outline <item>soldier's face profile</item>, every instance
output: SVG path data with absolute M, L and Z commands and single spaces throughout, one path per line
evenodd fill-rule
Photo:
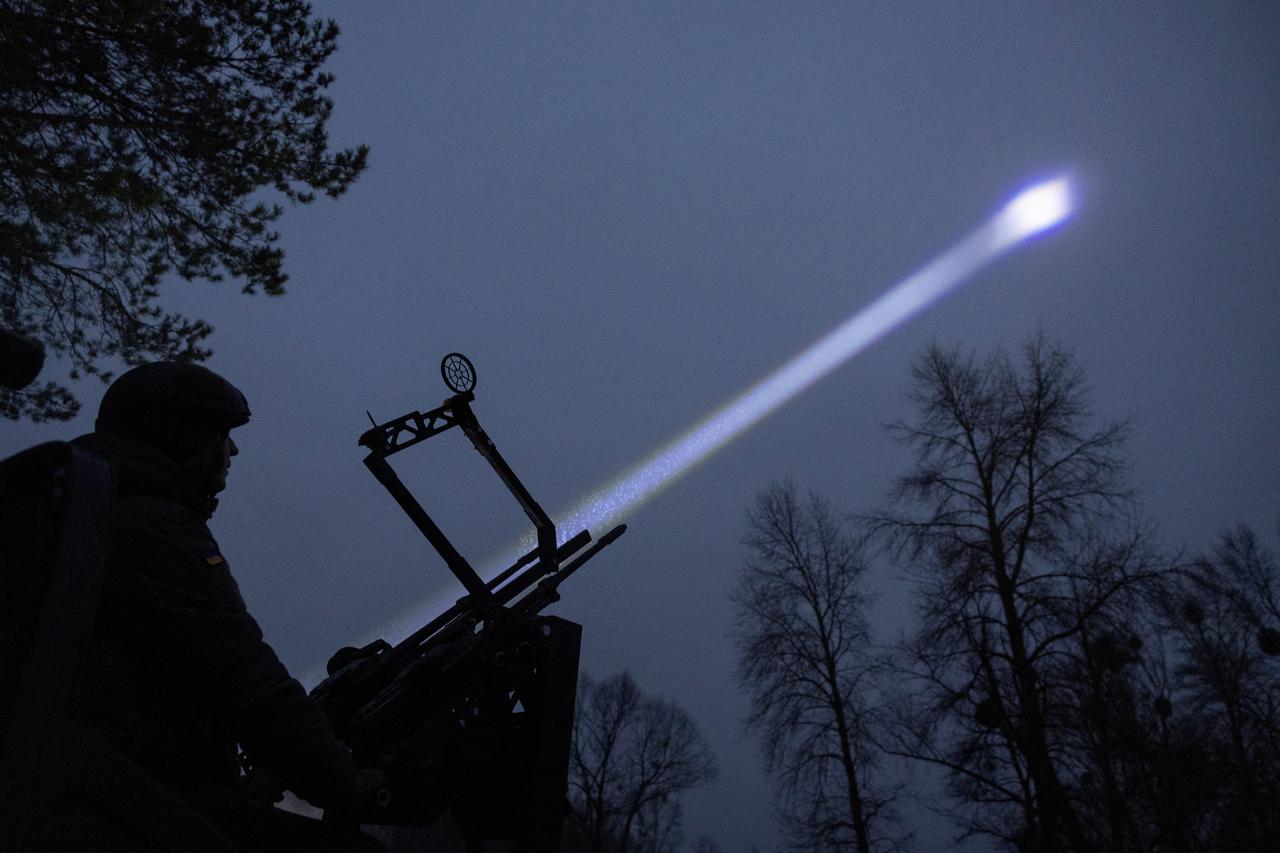
M 229 470 L 231 463 L 231 457 L 238 455 L 238 447 L 228 434 L 222 434 L 220 442 L 220 460 L 215 477 L 215 494 L 225 489 Z

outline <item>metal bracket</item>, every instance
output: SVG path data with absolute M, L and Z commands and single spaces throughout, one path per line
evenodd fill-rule
M 370 451 L 363 462 L 388 491 L 442 557 L 476 604 L 487 605 L 493 601 L 492 591 L 452 544 L 386 461 L 388 457 L 456 426 L 460 426 L 473 446 L 485 459 L 517 501 L 535 527 L 537 539 L 536 557 L 541 575 L 555 572 L 559 566 L 556 527 L 513 471 L 479 423 L 470 406 L 474 398 L 475 372 L 469 361 L 462 354 L 450 353 L 442 365 L 442 374 L 456 393 L 437 408 L 424 412 L 412 412 L 373 427 L 362 434 L 358 443 Z
M 375 426 L 361 435 L 358 444 L 384 457 L 392 455 L 458 425 L 458 421 L 454 413 L 454 407 L 460 404 L 466 406 L 475 396 L 468 392 L 450 398 L 440 407 L 424 412 L 411 412 L 389 421 Z

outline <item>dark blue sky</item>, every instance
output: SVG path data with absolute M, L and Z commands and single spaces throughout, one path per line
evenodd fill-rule
M 292 281 L 284 299 L 238 297 L 234 286 L 173 283 L 168 298 L 216 324 L 214 367 L 244 387 L 254 409 L 214 529 L 268 638 L 299 674 L 419 600 L 453 594 L 445 568 L 359 463 L 365 408 L 382 420 L 444 399 L 436 363 L 446 351 L 465 351 L 480 371 L 475 410 L 503 452 L 548 511 L 562 510 L 769 370 L 984 219 L 1030 178 L 1069 168 L 1079 180 L 1081 208 L 1070 226 L 1004 261 L 739 440 L 632 517 L 630 533 L 572 581 L 555 612 L 585 624 L 583 666 L 599 676 L 627 667 L 641 685 L 689 708 L 718 757 L 721 780 L 686 800 L 689 840 L 706 833 L 730 850 L 774 846 L 768 791 L 755 748 L 741 734 L 726 594 L 737 576 L 743 509 L 756 491 L 783 476 L 853 512 L 879 506 L 907 459 L 881 426 L 906 414 L 909 362 L 931 340 L 985 349 L 1018 343 L 1038 327 L 1078 353 L 1100 418 L 1133 416 L 1132 478 L 1166 547 L 1202 549 L 1221 528 L 1245 520 L 1272 536 L 1280 513 L 1280 454 L 1276 454 L 1280 355 L 1280 19 L 1271 4 L 525 3 L 323 3 L 315 7 L 341 24 L 331 131 L 336 144 L 370 143 L 370 169 L 343 199 L 288 211 L 282 225 Z M 397 467 L 465 553 L 481 564 L 522 529 L 518 511 L 461 436 L 448 435 L 396 458 Z M 885 565 L 877 627 L 886 640 L 909 628 L 906 585 Z M 6 426 L 0 452 L 89 429 L 89 415 L 73 426 Z

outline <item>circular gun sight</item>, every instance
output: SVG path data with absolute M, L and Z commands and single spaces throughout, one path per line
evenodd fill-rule
M 454 393 L 459 394 L 469 393 L 474 389 L 476 381 L 476 374 L 475 369 L 470 360 L 460 353 L 447 354 L 441 361 L 441 373 L 445 383 Z

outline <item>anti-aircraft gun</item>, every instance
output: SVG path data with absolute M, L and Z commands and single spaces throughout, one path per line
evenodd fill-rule
M 583 564 L 626 531 L 621 524 L 594 542 L 586 529 L 559 544 L 555 525 L 519 480 L 480 425 L 472 409 L 475 369 L 466 357 L 454 352 L 443 359 L 440 370 L 453 395 L 435 410 L 410 413 L 370 428 L 358 442 L 369 451 L 364 463 L 443 558 L 467 593 L 456 603 L 395 646 L 380 639 L 361 648 L 343 648 L 328 662 L 328 677 L 311 691 L 340 735 L 351 746 L 358 766 L 384 770 L 390 783 L 373 797 L 360 818 L 363 823 L 427 827 L 448 811 L 473 847 L 482 839 L 510 840 L 522 851 L 558 851 L 561 826 L 567 813 L 567 776 L 582 626 L 540 611 L 559 599 L 558 587 Z M 488 582 L 482 581 L 388 464 L 388 457 L 457 426 L 500 477 L 535 526 L 536 546 Z

